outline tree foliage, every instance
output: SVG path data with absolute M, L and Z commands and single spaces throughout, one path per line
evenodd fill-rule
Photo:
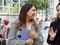
M 48 0 L 28 0 L 24 2 L 29 3 L 31 3 L 35 5 L 36 5 L 37 9 L 41 10 L 45 10 L 45 9 L 49 8 L 49 4 Z
M 4 6 L 6 6 L 6 0 L 4 0 Z
M 17 13 L 18 7 L 18 6 L 15 2 L 13 8 L 13 13 Z

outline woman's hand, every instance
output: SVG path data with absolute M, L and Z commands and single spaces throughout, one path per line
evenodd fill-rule
M 28 39 L 28 41 L 27 39 L 25 43 L 28 45 L 33 45 L 34 40 L 32 39 Z
M 2 32 L 0 32 L 1 36 L 2 34 Z
M 49 30 L 49 32 L 48 32 L 50 36 L 50 40 L 54 40 L 55 37 L 57 33 L 57 31 L 56 29 L 54 33 L 53 28 L 52 26 Z
M 31 30 L 27 30 L 27 34 L 31 37 L 36 40 L 38 40 L 39 36 L 32 31 Z

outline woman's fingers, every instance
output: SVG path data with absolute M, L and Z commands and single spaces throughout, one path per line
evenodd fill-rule
M 54 33 L 53 28 L 52 26 L 49 30 L 48 34 Z
M 55 32 L 53 30 L 53 27 L 51 27 L 51 32 Z
M 50 27 L 48 33 L 49 35 L 50 33 Z
M 27 30 L 27 34 L 29 35 L 33 32 L 31 30 Z
M 52 26 L 49 30 L 49 33 L 53 31 L 53 30 Z
M 52 39 L 55 38 L 57 31 L 56 29 L 54 33 L 53 27 L 52 26 L 49 30 L 49 34 Z
M 28 33 L 31 33 L 31 30 L 27 30 Z
M 29 30 L 27 30 L 27 34 L 30 36 L 33 36 L 35 33 L 33 31 Z
M 49 30 L 49 33 L 47 34 L 52 34 L 57 33 L 57 30 L 55 30 L 55 33 L 52 26 Z
M 55 30 L 55 33 L 57 33 L 57 30 Z

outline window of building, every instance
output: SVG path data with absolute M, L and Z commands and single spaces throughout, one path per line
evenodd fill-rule
M 4 13 L 10 13 L 10 7 L 4 7 Z
M 0 0 L 0 6 L 2 6 L 2 0 Z
M 18 4 L 17 3 L 13 3 L 13 13 L 18 13 Z
M 18 2 L 18 0 L 13 0 L 13 2 Z
M 21 0 L 0 0 L 0 13 L 4 13 L 13 14 L 18 14 L 19 12 L 20 6 L 20 2 L 17 2 Z
M 0 13 L 2 13 L 3 12 L 3 8 L 1 6 L 0 8 Z
M 54 13 L 54 8 L 50 8 L 50 14 L 53 15 Z

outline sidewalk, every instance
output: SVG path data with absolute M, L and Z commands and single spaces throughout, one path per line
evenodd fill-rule
M 48 45 L 46 41 L 47 41 L 48 31 L 49 30 L 41 30 L 42 33 L 44 38 L 44 44 L 42 45 Z

